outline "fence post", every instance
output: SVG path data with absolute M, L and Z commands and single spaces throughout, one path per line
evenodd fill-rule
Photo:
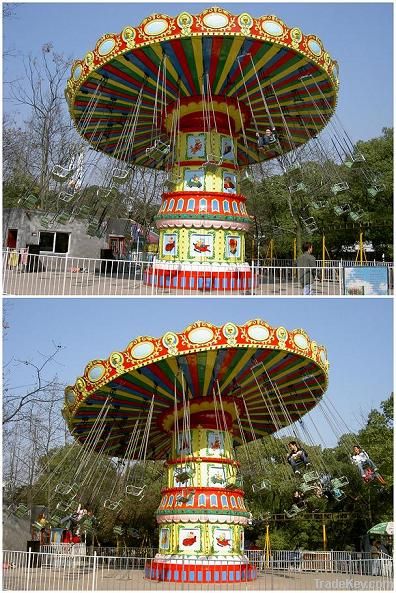
M 252 260 L 251 271 L 251 294 L 254 295 L 255 293 L 255 267 L 254 260 Z
M 62 290 L 62 295 L 66 294 L 65 293 L 65 289 L 66 279 L 68 264 L 68 254 L 67 252 L 64 261 L 65 262 L 64 269 L 63 285 Z
M 96 580 L 97 562 L 97 554 L 95 550 L 93 558 L 93 565 L 92 580 L 91 589 L 92 591 L 96 591 Z
M 27 563 L 26 588 L 27 591 L 30 591 L 30 578 L 32 562 L 32 550 L 30 546 L 28 549 Z
M 343 279 L 344 281 L 343 274 L 342 258 L 339 263 L 339 294 L 342 295 L 344 291 L 343 290 Z

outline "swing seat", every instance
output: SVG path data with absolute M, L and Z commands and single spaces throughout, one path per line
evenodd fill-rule
M 221 485 L 226 483 L 226 482 L 225 478 L 216 476 L 212 476 L 211 481 L 214 484 L 221 484 Z
M 28 515 L 29 513 L 29 508 L 24 504 L 19 504 L 15 509 L 13 513 L 16 517 L 21 518 L 22 518 Z
M 316 472 L 315 471 L 311 471 L 304 474 L 303 477 L 304 483 L 309 484 L 313 482 L 318 482 L 319 480 L 319 474 Z
M 344 499 L 346 496 L 344 492 L 339 488 L 336 488 L 332 490 L 332 494 L 334 498 L 336 501 L 340 501 Z
M 351 206 L 348 204 L 347 204 L 340 206 L 336 206 L 334 207 L 334 211 L 337 216 L 341 216 L 341 215 L 350 213 L 351 209 Z
M 53 225 L 54 220 L 53 217 L 49 216 L 50 215 L 45 215 L 40 219 L 40 223 L 43 228 L 48 228 Z
M 98 236 L 96 237 L 100 238 L 99 230 L 97 224 L 93 223 L 95 224 L 90 224 L 87 228 L 87 234 L 92 237 Z
M 361 209 L 356 210 L 358 211 L 353 211 L 349 212 L 349 215 L 351 219 L 355 222 L 359 221 L 364 215 L 364 211 Z
M 83 519 L 79 524 L 80 528 L 84 531 L 88 531 L 92 532 L 94 528 L 93 521 L 92 519 Z
M 60 526 L 62 522 L 62 518 L 60 514 L 56 513 L 54 513 L 54 514 L 50 516 L 49 521 L 50 525 L 55 527 Z
M 264 490 L 270 489 L 271 487 L 271 483 L 267 480 L 262 480 L 261 482 L 254 484 L 252 484 L 252 491 L 254 492 L 258 492 Z
M 104 508 L 112 511 L 116 511 L 121 509 L 121 500 L 117 501 L 115 501 L 110 499 L 106 499 L 103 504 Z
M 141 536 L 140 532 L 135 528 L 127 528 L 127 534 L 132 537 L 139 539 Z
M 152 157 L 160 156 L 164 156 L 170 153 L 170 148 L 171 150 L 170 144 L 167 144 L 160 140 L 161 139 L 156 139 L 154 143 L 151 147 L 146 148 L 146 154 L 149 156 L 154 156 Z
M 185 467 L 181 468 L 177 468 L 174 470 L 175 478 L 177 482 L 182 483 L 188 481 L 188 480 L 193 478 L 195 472 L 192 468 L 188 467 Z
M 300 172 L 302 167 L 300 162 L 296 162 L 285 166 L 285 172 L 287 173 L 294 174 L 298 172 Z
M 318 210 L 325 208 L 327 204 L 326 201 L 322 200 L 319 200 L 311 203 L 313 209 Z
M 348 485 L 349 483 L 349 481 L 347 477 L 345 476 L 340 476 L 342 477 L 332 479 L 331 482 L 331 484 L 334 489 L 338 489 L 343 488 L 343 487 Z
M 55 165 L 55 166 L 51 173 L 52 177 L 57 181 L 62 183 L 70 179 L 76 170 L 75 168 L 70 168 L 59 165 Z
M 64 191 L 59 194 L 59 199 L 66 202 L 69 202 L 74 198 L 75 194 L 74 192 L 72 193 L 65 191 Z
M 38 196 L 34 196 L 33 194 L 30 194 L 26 197 L 24 197 L 19 199 L 17 204 L 23 207 L 30 208 L 32 208 L 38 205 L 39 201 L 39 200 Z
M 331 188 L 332 193 L 335 195 L 336 195 L 341 192 L 345 191 L 349 189 L 349 186 L 347 182 L 341 182 L 334 184 Z
M 307 494 L 306 493 L 317 489 L 318 487 L 317 483 L 310 483 L 312 484 L 306 483 L 302 483 L 299 488 L 299 489 L 303 494 Z
M 383 184 L 375 184 L 377 185 L 373 185 L 368 188 L 368 194 L 371 196 L 369 197 L 374 197 L 379 193 L 380 193 L 385 190 L 385 185 Z
M 182 180 L 181 178 L 172 178 L 167 180 L 166 180 L 164 184 L 166 188 L 170 190 L 174 190 L 177 186 Z
M 203 163 L 203 167 L 208 169 L 212 169 L 216 170 L 218 168 L 217 167 L 221 166 L 223 162 L 223 158 L 213 154 L 208 154 L 207 156 L 207 160 Z
M 357 152 L 356 152 L 347 159 L 344 163 L 348 168 L 356 168 L 362 165 L 363 162 L 365 162 L 365 158 L 361 153 Z
M 120 536 L 124 535 L 124 529 L 120 526 L 114 526 L 113 529 L 113 533 Z
M 127 494 L 131 494 L 133 496 L 141 496 L 141 495 L 146 487 L 146 483 L 142 486 L 138 486 L 130 484 L 128 485 L 127 485 L 125 489 Z
M 186 495 L 181 494 L 177 495 L 176 500 L 176 502 L 181 503 L 186 503 L 191 501 L 195 493 L 195 490 L 191 491 Z
M 112 198 L 116 196 L 116 191 L 114 187 L 106 188 L 101 187 L 97 189 L 97 197 L 101 199 L 106 198 Z
M 302 512 L 305 507 L 298 507 L 297 505 L 293 504 L 288 512 L 284 508 L 284 512 L 285 514 L 288 518 L 292 518 Z
M 233 490 L 238 489 L 243 487 L 243 482 L 241 478 L 239 477 L 232 477 L 226 480 L 225 488 L 229 490 Z
M 57 502 L 56 509 L 62 512 L 67 512 L 72 510 L 72 502 L 68 503 L 62 501 L 58 503 Z
M 124 184 L 129 179 L 131 175 L 132 169 L 126 169 L 114 168 L 112 172 L 112 181 L 120 185 Z
M 70 219 L 70 214 L 65 212 L 63 212 L 56 216 L 56 222 L 59 224 L 65 225 L 69 223 Z
M 313 217 L 309 217 L 306 219 L 302 219 L 302 221 L 304 225 L 309 233 L 312 233 L 319 230 L 315 220 Z
M 78 492 L 78 486 L 76 483 L 68 484 L 62 483 L 60 483 L 56 485 L 55 490 L 56 493 L 67 496 L 67 495 L 72 494 L 72 499 L 76 497 Z
M 92 206 L 84 205 L 86 206 L 82 206 L 74 213 L 82 218 L 88 218 L 92 216 L 95 212 L 96 208 L 93 208 Z
M 306 193 L 307 193 L 307 188 L 305 184 L 301 182 L 290 186 L 289 187 L 289 192 L 295 195 L 302 195 Z

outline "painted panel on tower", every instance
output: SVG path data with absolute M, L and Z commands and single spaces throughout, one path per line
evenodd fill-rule
M 174 233 L 164 233 L 163 237 L 162 252 L 162 256 L 178 256 L 178 246 L 177 235 Z
M 201 532 L 199 527 L 193 528 L 189 528 L 181 527 L 179 533 L 179 548 L 181 552 L 201 552 Z
M 221 155 L 223 160 L 226 161 L 230 161 L 234 162 L 235 159 L 234 152 L 233 140 L 229 137 L 222 136 L 221 139 Z
M 205 134 L 189 134 L 187 137 L 187 159 L 190 160 L 205 158 Z
M 223 171 L 223 186 L 222 191 L 226 193 L 236 194 L 237 181 L 236 180 L 236 175 L 227 171 Z
M 215 552 L 230 552 L 232 549 L 232 534 L 231 529 L 227 528 L 215 528 L 213 532 L 213 547 Z
M 196 170 L 186 169 L 184 173 L 184 191 L 204 191 L 204 172 L 202 169 Z
M 200 256 L 213 257 L 214 239 L 213 235 L 206 234 L 192 233 L 190 236 L 190 240 L 189 257 L 196 258 L 194 257 Z

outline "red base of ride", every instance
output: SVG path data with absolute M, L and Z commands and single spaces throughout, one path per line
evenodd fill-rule
M 159 560 L 155 560 L 145 565 L 145 578 L 162 582 L 214 583 L 240 583 L 255 580 L 257 577 L 257 571 L 254 567 L 247 563 L 213 564 L 187 563 L 176 563 Z
M 145 271 L 144 280 L 144 284 L 159 288 L 177 289 L 188 291 L 192 290 L 216 292 L 231 292 L 252 290 L 252 274 L 247 271 L 218 271 L 208 272 L 193 270 L 178 270 L 156 269 L 149 268 Z

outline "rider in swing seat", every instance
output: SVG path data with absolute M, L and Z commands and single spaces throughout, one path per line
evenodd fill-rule
M 377 472 L 378 470 L 374 463 L 372 461 L 367 453 L 358 445 L 354 445 L 353 450 L 354 454 L 352 457 L 352 461 L 358 468 L 363 479 L 365 476 L 365 471 L 367 467 L 372 468 L 374 472 Z
M 273 129 L 267 128 L 264 135 L 260 135 L 260 133 L 256 132 L 257 141 L 258 145 L 259 148 L 264 149 L 271 144 L 275 143 L 277 140 L 276 131 L 275 127 L 271 127 Z
M 287 461 L 292 467 L 294 474 L 301 474 L 299 468 L 303 463 L 306 468 L 310 465 L 307 452 L 303 448 L 298 445 L 296 441 L 292 441 L 288 443 L 289 453 L 287 457 Z

